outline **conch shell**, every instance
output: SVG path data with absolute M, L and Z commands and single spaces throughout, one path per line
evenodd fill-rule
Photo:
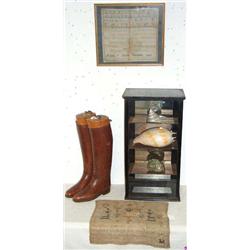
M 134 145 L 135 144 L 139 143 L 147 146 L 158 147 L 164 147 L 169 145 L 174 142 L 176 138 L 172 136 L 175 134 L 175 133 L 166 129 L 162 127 L 154 127 L 156 128 L 151 128 L 147 130 L 146 130 L 135 138 L 133 141 Z

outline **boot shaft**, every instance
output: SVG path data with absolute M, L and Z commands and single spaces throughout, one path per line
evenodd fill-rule
M 76 115 L 76 124 L 79 140 L 81 148 L 82 155 L 84 163 L 84 173 L 92 173 L 93 158 L 92 151 L 91 140 L 88 127 L 87 120 L 96 115 L 94 113 L 90 111 L 86 111 L 86 112 Z
M 86 172 L 90 172 L 90 167 L 92 170 L 93 161 L 92 148 L 91 144 L 91 140 L 89 132 L 89 129 L 87 125 L 80 125 L 76 123 L 77 130 L 79 139 L 82 156 L 84 164 L 84 173 Z
M 112 160 L 112 150 L 113 144 L 112 131 L 110 125 L 110 121 L 108 117 L 104 116 L 97 116 L 97 118 L 94 117 L 90 119 L 88 119 L 88 124 L 90 135 L 92 148 L 93 158 L 93 177 L 99 178 L 102 179 L 107 179 L 108 182 L 110 182 L 110 175 Z

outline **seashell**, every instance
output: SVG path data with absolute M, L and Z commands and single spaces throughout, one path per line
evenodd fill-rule
M 147 166 L 148 172 L 148 173 L 157 174 L 164 174 L 165 172 L 165 167 L 162 161 L 161 161 L 157 159 L 150 159 L 148 162 Z
M 139 124 L 135 124 L 135 132 L 136 134 L 140 134 L 146 130 L 150 128 L 154 128 L 157 127 L 157 124 L 153 123 L 147 123 L 141 124 L 137 123 Z M 172 125 L 170 124 L 161 124 L 160 126 L 166 129 L 170 130 L 172 129 Z
M 158 147 L 164 147 L 169 145 L 173 142 L 174 142 L 176 138 L 172 136 L 174 135 L 172 134 L 176 134 L 162 127 L 155 127 L 157 128 L 153 128 L 146 130 L 134 139 L 133 142 L 134 144 L 139 143 L 147 146 Z
M 160 113 L 153 107 L 154 108 L 150 108 L 148 112 L 147 121 L 148 122 L 156 122 L 158 123 L 163 122 L 167 120 L 167 117 L 160 115 Z
M 158 105 L 152 105 L 149 107 L 148 114 L 150 110 L 154 112 L 154 113 L 161 114 L 161 107 Z
M 154 150 L 149 150 L 149 155 L 148 153 L 147 159 L 148 161 L 152 159 L 156 159 L 160 161 L 163 161 L 164 157 L 164 151 L 163 151 L 159 149 L 152 149 Z

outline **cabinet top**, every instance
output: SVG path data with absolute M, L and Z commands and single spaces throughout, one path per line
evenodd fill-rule
M 158 99 L 163 98 L 180 99 L 185 99 L 185 95 L 183 89 L 163 89 L 157 88 L 159 89 L 153 88 L 126 88 L 122 96 L 123 98 L 128 99 L 126 98 L 137 99 Z

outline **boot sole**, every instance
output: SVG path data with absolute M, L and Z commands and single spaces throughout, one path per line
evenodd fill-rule
M 110 189 L 107 190 L 97 195 L 96 197 L 88 199 L 81 199 L 77 200 L 73 199 L 74 202 L 82 202 L 94 200 L 100 196 L 100 195 L 104 195 L 109 193 L 110 191 Z

